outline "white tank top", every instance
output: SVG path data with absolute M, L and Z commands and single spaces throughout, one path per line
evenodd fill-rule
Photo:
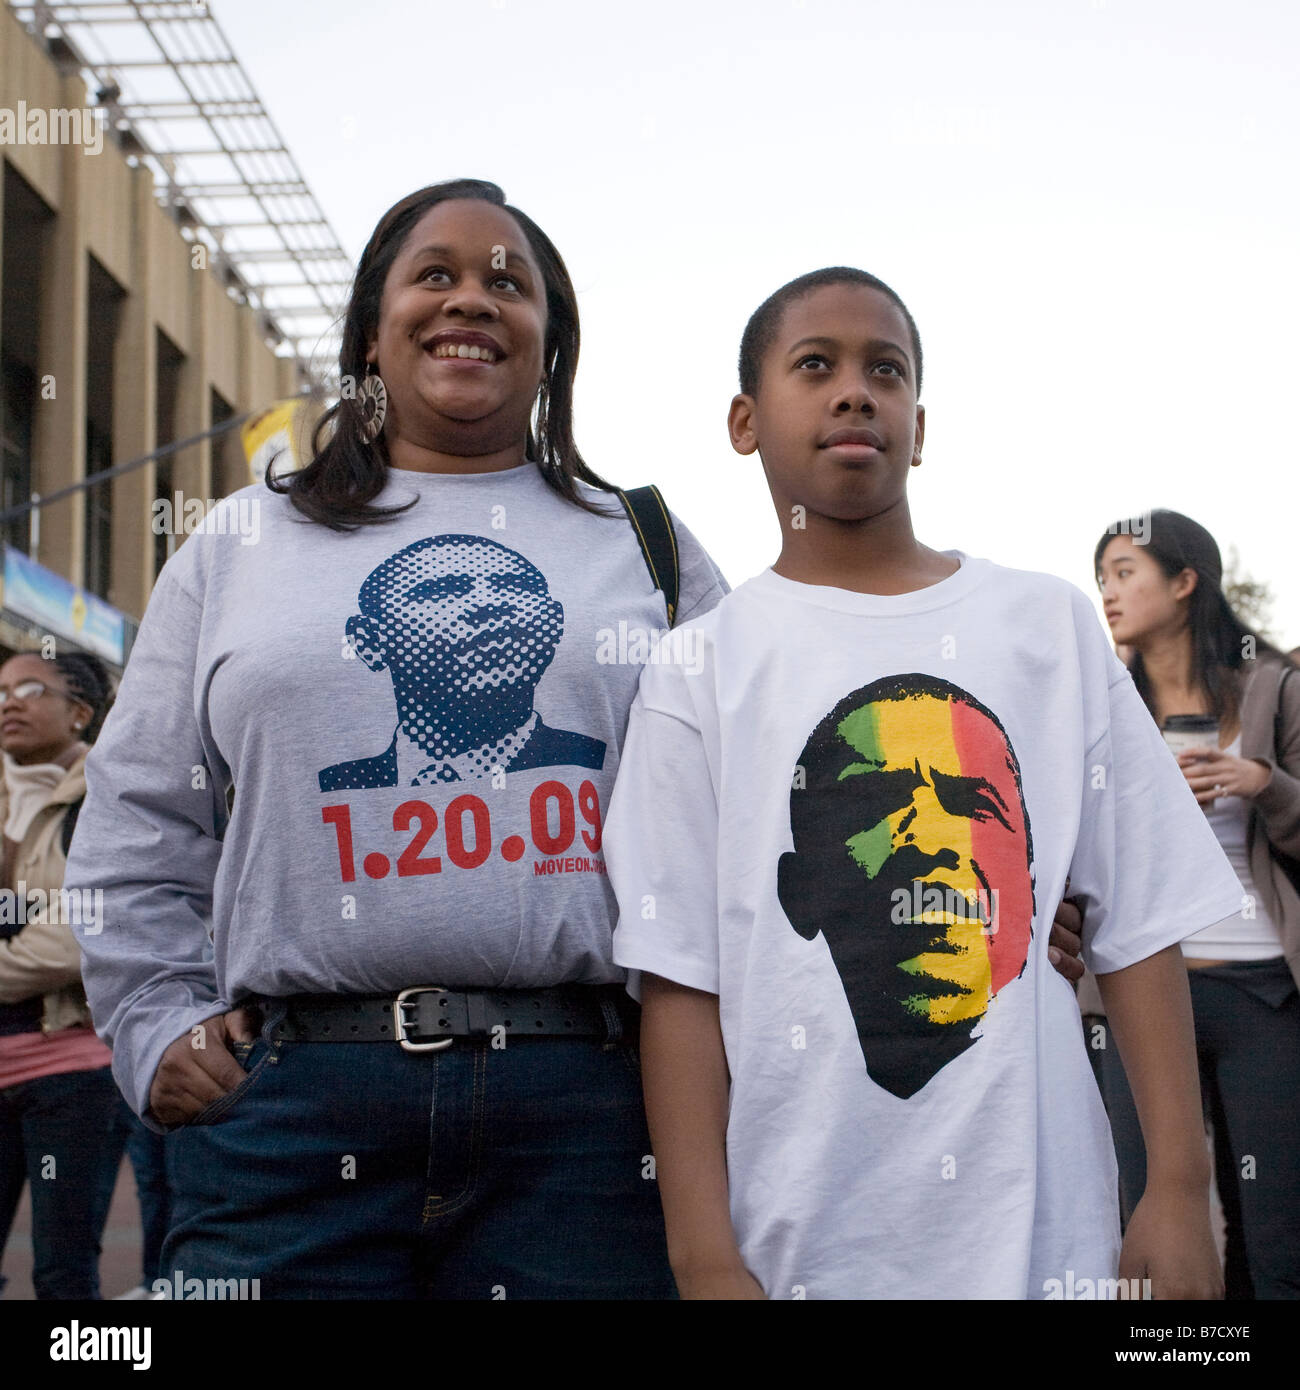
M 1185 939 L 1181 944 L 1184 957 L 1239 961 L 1271 959 L 1282 954 L 1280 935 L 1260 898 L 1249 866 L 1247 848 L 1247 829 L 1250 807 L 1247 799 L 1226 794 L 1219 797 L 1205 808 L 1208 821 L 1242 885 L 1245 902 L 1237 914 L 1212 925 Z M 1223 752 L 1240 758 L 1241 739 L 1239 734 Z

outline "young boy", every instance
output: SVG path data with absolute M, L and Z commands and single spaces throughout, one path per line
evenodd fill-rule
M 905 483 L 922 450 L 921 349 L 913 319 L 892 289 L 861 271 L 834 268 L 802 277 L 776 292 L 749 321 L 729 424 L 735 450 L 760 455 L 784 534 L 779 560 L 698 621 L 705 661 L 647 665 L 632 715 L 604 840 L 620 913 L 613 951 L 641 992 L 643 1081 L 674 1273 L 686 1298 L 1019 1298 L 1135 1296 L 1217 1298 L 1222 1288 L 1208 1217 L 1208 1169 L 1186 979 L 1177 942 L 1237 910 L 1242 889 L 1083 594 L 1064 581 L 922 546 L 913 535 Z M 1120 1251 L 1114 1154 L 1069 987 L 1047 963 L 1048 922 L 1067 879 L 1084 906 L 1085 958 L 1097 975 L 1142 1119 L 1149 1181 Z

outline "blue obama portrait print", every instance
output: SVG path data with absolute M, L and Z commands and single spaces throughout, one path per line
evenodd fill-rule
M 386 559 L 367 576 L 358 595 L 359 612 L 349 618 L 345 630 L 356 653 L 371 671 L 390 674 L 399 723 L 388 749 L 378 755 L 335 764 L 318 773 L 321 792 L 470 780 L 506 770 L 566 765 L 599 770 L 607 747 L 600 739 L 547 726 L 534 708 L 535 689 L 552 661 L 563 632 L 564 612 L 539 569 L 515 550 L 477 535 L 447 534 L 420 539 Z

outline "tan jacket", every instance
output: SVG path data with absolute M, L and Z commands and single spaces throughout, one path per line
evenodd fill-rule
M 1300 896 L 1270 849 L 1269 845 L 1300 861 L 1300 668 L 1286 681 L 1280 725 L 1280 739 L 1275 738 L 1280 684 L 1289 663 L 1271 654 L 1264 654 L 1244 668 L 1241 696 L 1241 757 L 1266 763 L 1272 771 L 1269 783 L 1251 805 L 1247 827 L 1248 860 L 1261 905 L 1279 928 L 1285 959 L 1300 988 Z M 1079 1006 L 1083 1013 L 1104 1013 L 1094 978 L 1088 973 L 1079 984 Z
M 81 954 L 72 927 L 62 920 L 51 922 L 47 911 L 33 911 L 19 933 L 0 941 L 0 1003 L 15 1003 L 38 994 L 43 995 L 42 1030 L 47 1033 L 92 1022 L 81 983 Z M 62 887 L 66 861 L 61 842 L 63 820 L 68 806 L 85 795 L 84 762 L 88 747 L 73 762 L 45 805 L 35 814 L 13 858 L 9 883 L 2 886 L 12 890 L 20 880 L 29 889 L 53 890 Z M 9 794 L 0 775 L 0 828 L 7 818 Z

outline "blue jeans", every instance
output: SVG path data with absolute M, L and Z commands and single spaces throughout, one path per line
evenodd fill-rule
M 118 1093 L 108 1066 L 56 1074 L 0 1089 L 0 1247 L 3 1251 L 25 1181 L 30 1181 L 33 1237 L 33 1283 L 37 1299 L 99 1299 L 100 1195 L 109 1165 L 116 1165 L 118 1152 L 112 1148 L 111 1125 Z
M 119 1092 L 117 1108 L 112 1122 L 110 1148 L 114 1155 L 111 1170 L 106 1166 L 100 1197 L 97 1229 L 102 1233 L 116 1185 L 122 1151 L 128 1156 L 133 1171 L 141 1221 L 142 1249 L 142 1283 L 149 1287 L 159 1276 L 162 1246 L 170 1222 L 170 1193 L 166 1166 L 167 1136 L 156 1134 L 139 1120 Z
M 556 1037 L 511 1037 L 499 1051 L 485 1041 L 457 1039 L 444 1050 L 411 1055 L 393 1043 L 304 1043 L 267 1040 L 283 1008 L 271 1004 L 260 1039 L 234 1049 L 246 1080 L 169 1136 L 174 1222 L 163 1252 L 163 1278 L 258 1279 L 260 1298 L 387 1299 L 674 1298 L 641 1094 L 635 1041 Z

